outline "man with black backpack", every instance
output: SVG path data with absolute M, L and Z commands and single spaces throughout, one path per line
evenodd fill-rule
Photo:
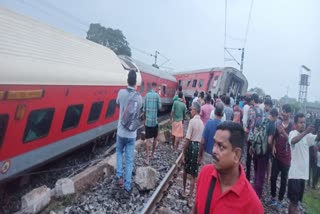
M 278 111 L 276 108 L 272 108 L 269 113 L 267 118 L 262 119 L 261 123 L 256 122 L 252 137 L 252 146 L 249 153 L 253 154 L 254 170 L 254 182 L 253 186 L 259 198 L 261 198 L 264 182 L 266 174 L 269 155 L 269 148 L 272 146 L 273 138 L 275 131 L 275 122 L 278 116 Z
M 136 90 L 137 75 L 135 70 L 130 70 L 128 74 L 128 88 L 119 90 L 116 102 L 120 108 L 120 112 L 118 125 L 117 129 L 116 152 L 116 175 L 118 179 L 118 184 L 125 187 L 124 188 L 129 194 L 131 191 L 131 180 L 133 167 L 134 153 L 134 148 L 136 140 L 137 134 L 137 129 L 140 124 L 140 112 L 142 105 L 142 99 L 140 95 Z M 123 179 L 122 164 L 122 157 L 125 150 L 126 163 L 125 174 L 125 179 Z

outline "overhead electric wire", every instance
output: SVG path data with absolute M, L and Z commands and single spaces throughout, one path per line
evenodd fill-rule
M 251 0 L 251 3 L 249 12 L 248 21 L 247 23 L 245 36 L 243 48 L 245 48 L 247 41 L 247 40 L 249 29 L 250 24 L 251 20 L 252 11 L 254 0 Z
M 52 12 L 55 12 L 56 16 L 57 14 L 57 13 L 67 18 L 71 21 L 71 20 L 79 25 L 86 27 L 89 27 L 89 23 L 91 22 L 86 21 L 75 16 L 65 10 L 58 7 L 46 0 L 38 1 L 36 1 L 41 3 L 41 5 L 35 5 L 30 3 L 30 1 L 19 0 L 15 0 L 20 3 L 28 6 L 36 10 L 41 12 L 50 17 L 53 17 Z M 152 54 L 138 48 L 131 46 L 130 47 L 130 48 L 136 51 L 151 57 Z M 159 53 L 159 56 L 163 57 L 165 60 L 161 65 L 161 66 L 165 64 L 171 60 L 167 58 L 167 57 Z M 73 27 L 84 32 L 88 31 L 84 29 L 73 25 Z M 46 9 L 48 10 L 44 10 L 44 8 Z M 49 10 L 50 12 L 47 11 Z
M 227 35 L 227 0 L 225 0 L 225 24 L 224 39 L 224 59 L 226 57 L 225 54 L 226 41 Z M 225 63 L 225 60 L 224 61 Z
M 75 22 L 76 22 L 86 27 L 87 27 L 91 24 L 89 22 L 85 21 L 84 21 L 68 12 L 63 9 L 62 9 L 58 7 L 46 0 L 40 0 L 42 1 L 37 1 L 39 2 L 46 5 L 50 8 L 57 11 L 62 14 L 66 17 L 70 18 L 71 19 L 75 20 Z
M 51 14 L 55 13 L 51 10 L 49 13 L 48 10 L 45 10 L 44 7 L 39 5 L 35 6 L 35 4 L 32 4 L 31 1 L 17 0 L 15 1 L 17 2 L 24 5 L 28 6 L 33 9 L 37 11 L 41 11 L 39 12 L 43 13 L 49 17 L 53 17 L 53 15 Z M 81 27 L 72 25 L 72 27 L 77 29 L 78 30 L 85 32 L 87 32 L 87 29 L 85 29 Z M 83 25 L 83 24 L 76 21 L 73 22 L 77 23 Z M 87 28 L 90 25 L 86 25 Z M 53 10 L 57 10 L 59 9 L 55 9 Z M 48 9 L 47 7 L 46 9 Z M 65 15 L 66 17 L 66 14 Z
M 240 64 L 233 56 L 228 50 L 228 49 L 225 48 L 225 50 L 233 59 L 239 66 Z
M 153 54 L 149 53 L 148 52 L 138 48 L 134 47 L 130 45 L 129 45 L 131 49 L 135 50 L 135 51 L 139 52 L 148 56 L 152 55 Z

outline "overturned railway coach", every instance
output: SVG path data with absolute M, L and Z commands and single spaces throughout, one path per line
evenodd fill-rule
M 97 137 L 116 129 L 119 111 L 116 105 L 116 99 L 119 88 L 126 88 L 128 71 L 123 68 L 119 59 L 114 52 L 107 48 L 84 39 L 80 39 L 29 18 L 1 8 L 0 9 L 0 70 L 0 182 L 31 168 L 45 163 L 91 141 Z M 141 76 L 138 70 L 138 84 L 141 84 Z
M 188 71 L 183 71 L 175 73 L 175 76 L 177 80 L 179 85 L 181 85 L 183 90 L 186 97 L 190 99 L 193 95 L 195 91 L 202 91 L 206 92 L 211 91 L 212 95 L 215 94 L 219 95 L 226 94 L 243 95 L 247 92 L 248 84 L 247 80 L 243 73 L 236 69 L 232 67 L 225 67 L 221 68 L 211 68 L 203 69 Z

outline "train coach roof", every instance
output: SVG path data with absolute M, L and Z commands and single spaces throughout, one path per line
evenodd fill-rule
M 138 60 L 131 58 L 133 62 L 137 65 L 141 72 L 143 72 L 156 76 L 172 81 L 177 82 L 176 78 L 171 74 L 166 71 L 162 70 L 156 68 L 151 65 L 146 64 Z
M 221 67 L 213 67 L 211 68 L 207 68 L 194 70 L 180 71 L 175 72 L 174 75 L 186 74 L 197 73 L 209 72 L 216 71 L 222 71 L 225 69 Z
M 128 71 L 124 70 L 118 58 L 114 52 L 107 48 L 87 40 L 76 37 L 25 16 L 17 14 L 4 8 L 0 7 L 0 84 L 22 84 L 29 85 L 33 84 L 48 85 L 126 85 Z M 138 85 L 141 81 L 141 76 L 137 74 L 138 78 Z

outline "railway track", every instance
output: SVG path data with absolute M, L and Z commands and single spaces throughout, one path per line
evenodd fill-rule
M 97 163 L 115 152 L 115 133 L 108 133 L 108 136 L 98 137 L 96 141 L 76 150 L 71 153 L 38 168 L 18 176 L 0 186 L 0 213 L 13 213 L 20 209 L 21 199 L 22 196 L 33 189 L 42 185 L 45 185 L 50 188 L 54 187 L 57 180 L 66 177 L 71 177 L 76 174 Z M 167 112 L 159 114 L 159 123 L 163 123 L 168 120 L 169 116 Z M 140 137 L 144 129 L 144 125 L 141 125 L 138 130 L 137 136 Z
M 172 187 L 174 183 L 174 179 L 177 178 L 179 172 L 181 168 L 181 165 L 182 153 L 181 153 L 176 161 L 170 169 L 169 171 L 161 182 L 160 184 L 157 188 L 154 193 L 148 201 L 141 213 L 155 213 L 157 209 L 158 209 L 164 204 L 161 204 L 161 202 L 164 198 L 164 197 L 168 196 L 169 191 L 171 187 Z
M 167 173 L 153 194 L 149 199 L 141 213 L 170 213 L 186 213 L 190 212 L 190 208 L 187 205 L 187 200 L 179 198 L 179 192 L 183 190 L 182 179 L 183 166 L 182 163 L 182 152 L 178 158 Z

